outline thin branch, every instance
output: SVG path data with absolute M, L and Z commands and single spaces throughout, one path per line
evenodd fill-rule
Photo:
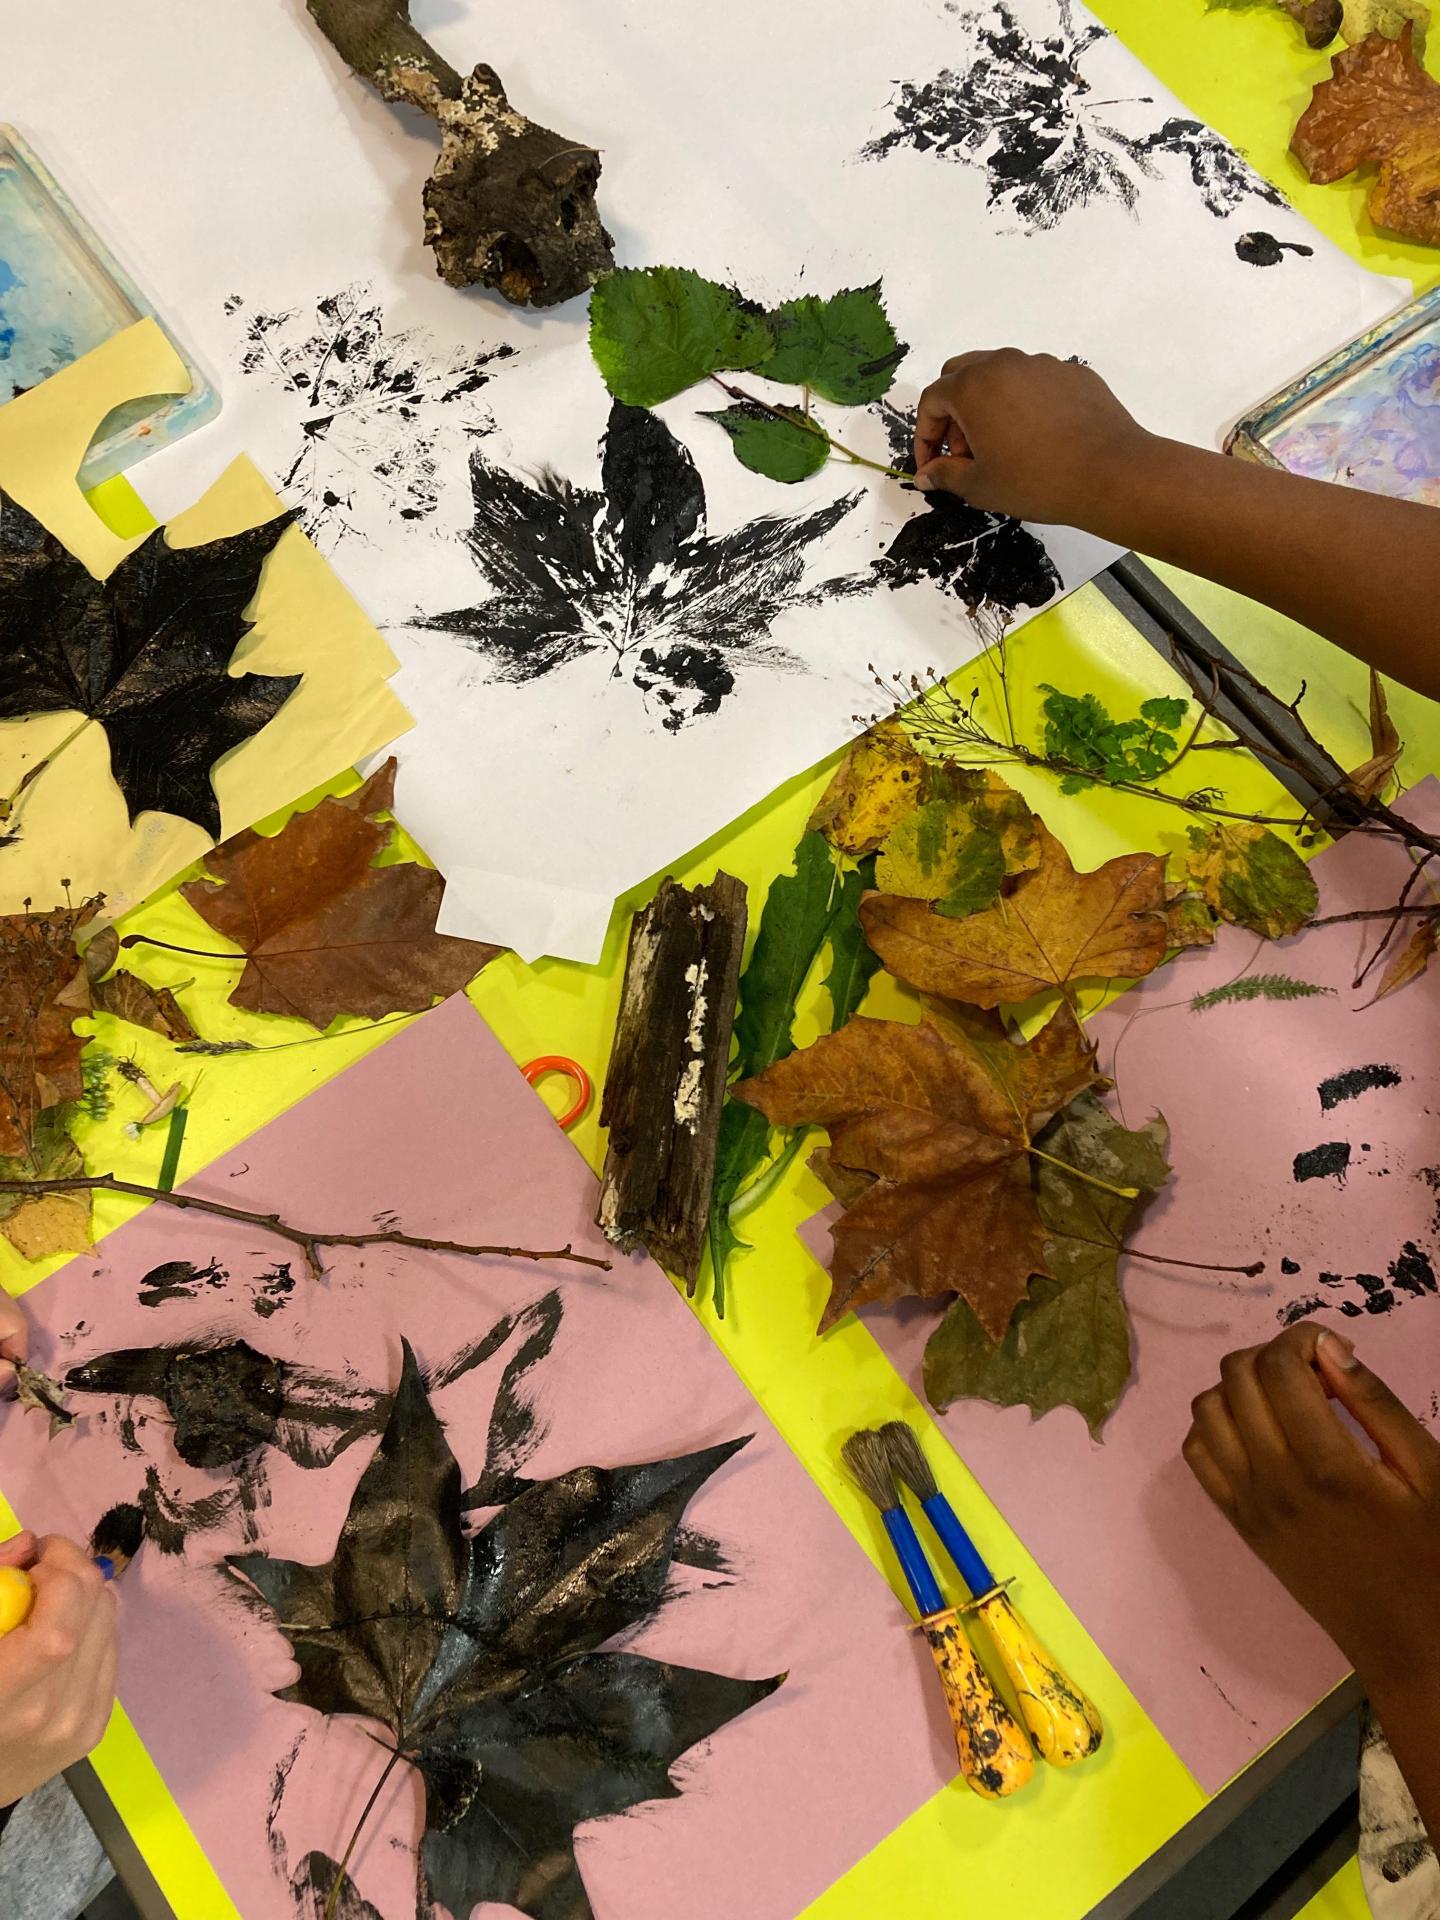
M 281 1219 L 279 1215 L 243 1209 L 191 1194 L 125 1181 L 111 1173 L 30 1180 L 0 1180 L 0 1194 L 34 1195 L 60 1192 L 101 1190 L 135 1196 L 181 1209 L 188 1209 L 257 1226 L 298 1247 L 314 1279 L 324 1279 L 325 1269 L 319 1257 L 320 1248 L 357 1247 L 385 1244 L 472 1257 L 491 1256 L 545 1262 L 568 1262 L 609 1272 L 611 1261 L 574 1252 L 569 1243 L 559 1249 L 541 1251 L 522 1247 L 463 1243 L 386 1230 L 357 1234 L 300 1229 Z
M 362 1812 L 336 1871 L 336 1877 L 324 1909 L 324 1920 L 333 1920 L 340 1893 L 346 1879 L 349 1866 L 356 1846 L 384 1787 L 398 1762 L 404 1757 L 399 1750 L 393 1750 Z
M 1376 920 L 1397 920 L 1411 916 L 1423 918 L 1435 917 L 1440 911 L 1435 905 L 1411 906 L 1397 904 L 1390 907 L 1358 910 L 1314 918 L 1304 924 L 1309 928 Z M 1357 980 L 1356 985 L 1363 983 Z

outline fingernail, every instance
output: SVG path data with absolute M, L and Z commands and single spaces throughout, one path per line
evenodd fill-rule
M 935 482 L 932 476 L 920 472 L 915 479 L 915 485 L 918 490 L 927 492 L 933 490 L 935 486 Z
M 1353 1343 L 1344 1335 L 1325 1329 L 1320 1336 L 1319 1346 L 1336 1366 L 1344 1370 L 1352 1370 L 1359 1364 Z

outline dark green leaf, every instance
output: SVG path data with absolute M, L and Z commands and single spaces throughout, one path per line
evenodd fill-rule
M 653 407 L 715 372 L 751 368 L 769 353 L 773 339 L 764 317 L 732 289 L 709 280 L 688 269 L 660 266 L 646 269 L 620 269 L 597 284 L 591 298 L 590 337 L 591 352 L 612 396 L 630 406 Z
M 805 416 L 795 409 L 782 408 L 776 413 L 746 402 L 705 416 L 723 426 L 729 435 L 735 455 L 745 468 L 780 482 L 793 483 L 809 477 L 827 462 L 831 446 L 824 430 L 805 422 Z
M 1043 684 L 1045 725 L 1044 748 L 1049 756 L 1068 761 L 1079 770 L 1063 778 L 1060 789 L 1066 794 L 1083 791 L 1099 780 L 1144 783 L 1158 778 L 1169 766 L 1180 748 L 1175 732 L 1184 719 L 1189 703 L 1174 697 L 1152 697 L 1141 704 L 1139 718 L 1116 721 L 1092 692 L 1077 697 Z
M 824 982 L 831 1004 L 830 1031 L 837 1032 L 858 1011 L 882 962 L 865 939 L 859 916 L 860 898 L 875 887 L 876 858 L 871 855 L 845 874 L 839 886 L 830 925 L 831 968 Z
M 775 341 L 773 353 L 756 368 L 766 377 L 782 383 L 806 386 L 823 399 L 848 406 L 877 402 L 892 385 L 895 369 L 908 350 L 899 342 L 885 311 L 878 281 L 868 287 L 843 290 L 826 299 L 811 295 L 784 303 L 768 316 Z

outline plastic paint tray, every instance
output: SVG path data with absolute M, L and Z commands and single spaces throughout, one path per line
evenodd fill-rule
M 1440 507 L 1440 291 L 1440 286 L 1355 340 L 1241 421 L 1225 445 L 1237 456 L 1307 476 Z
M 156 317 L 184 362 L 193 382 L 188 394 L 135 399 L 109 414 L 92 444 L 78 476 L 82 488 L 92 487 L 201 425 L 219 412 L 220 396 L 187 350 L 131 281 L 17 133 L 0 124 L 0 404 L 33 387 L 142 318 Z

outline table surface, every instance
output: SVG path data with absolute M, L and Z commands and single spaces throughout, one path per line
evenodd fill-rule
M 994 1558 L 1018 1576 L 1036 1629 L 1103 1705 L 1110 1733 L 1105 1750 L 1074 1780 L 1043 1769 L 1023 1804 L 999 1816 L 952 1781 L 807 1910 L 806 1920 L 864 1920 L 903 1909 L 913 1920 L 952 1915 L 963 1868 L 965 1911 L 1022 1914 L 1029 1920 L 1123 1920 L 1352 1702 L 1342 1688 L 1219 1795 L 1207 1798 L 958 1460 L 944 1483 L 963 1511 L 985 1503 L 984 1535 Z M 837 1471 L 838 1442 L 862 1404 L 873 1418 L 929 1418 L 854 1318 L 819 1343 L 812 1336 L 826 1282 L 795 1241 L 795 1230 L 828 1196 L 801 1165 L 748 1222 L 756 1249 L 735 1263 L 727 1321 L 705 1323 L 878 1568 L 895 1579 L 876 1518 Z M 1293 22 L 1279 10 L 1206 13 L 1203 0 L 1092 0 L 1092 7 L 1195 112 L 1219 127 L 1331 237 L 1374 270 L 1407 278 L 1420 290 L 1440 279 L 1440 254 L 1394 243 L 1369 227 L 1361 185 L 1311 188 L 1286 150 L 1288 135 L 1327 59 L 1307 52 Z M 237 1914 L 124 1715 L 118 1708 L 104 1744 L 74 1778 L 148 1919 L 229 1920 Z M 470 997 L 516 1059 L 564 1052 L 602 1079 L 616 1013 L 629 917 L 658 885 L 659 875 L 617 902 L 602 962 L 594 968 L 502 957 L 476 981 Z M 1177 690 L 1174 675 L 1091 586 L 1031 623 L 1009 643 L 1010 672 L 1019 737 L 1033 730 L 1041 679 L 1130 708 L 1138 696 Z M 1286 621 L 1205 583 L 1166 575 L 1232 651 L 1277 688 L 1307 681 L 1306 717 L 1344 765 L 1367 757 L 1367 673 L 1358 663 Z M 212 1059 L 192 1111 L 179 1178 L 185 1179 L 386 1038 L 372 1031 L 273 1054 Z M 788 860 L 832 763 L 796 777 L 724 832 L 667 869 L 688 884 L 723 867 L 748 883 L 755 903 Z M 1043 774 L 1013 777 L 1086 867 L 1139 844 L 1164 852 L 1179 842 L 1143 801 L 1105 791 L 1065 800 Z M 224 1001 L 228 977 L 185 996 L 207 1038 L 302 1039 L 300 1024 L 242 1015 Z M 1400 773 L 1411 781 L 1440 766 L 1440 708 L 1401 689 L 1391 705 L 1407 749 Z M 194 920 L 170 888 L 125 924 L 184 944 Z M 1304 1920 L 1358 1920 L 1366 1911 L 1356 1875 L 1348 1870 L 1310 1904 Z M 117 1140 L 112 1122 L 102 1134 L 106 1159 L 123 1177 L 153 1182 L 158 1145 Z M 1226 755 L 1231 802 L 1260 810 L 1277 792 L 1260 765 Z M 96 503 L 121 531 L 140 531 L 149 518 L 123 480 L 100 489 Z M 98 1016 L 101 1041 L 159 1067 L 165 1049 Z M 20 1293 L 61 1262 L 27 1266 L 0 1242 L 0 1281 Z M 103 1195 L 96 1204 L 97 1233 L 117 1227 L 140 1203 Z M 187 977 L 152 949 L 137 967 L 158 986 Z M 571 1137 L 595 1166 L 602 1144 L 593 1109 Z M 869 1011 L 901 1011 L 899 995 L 881 975 Z

